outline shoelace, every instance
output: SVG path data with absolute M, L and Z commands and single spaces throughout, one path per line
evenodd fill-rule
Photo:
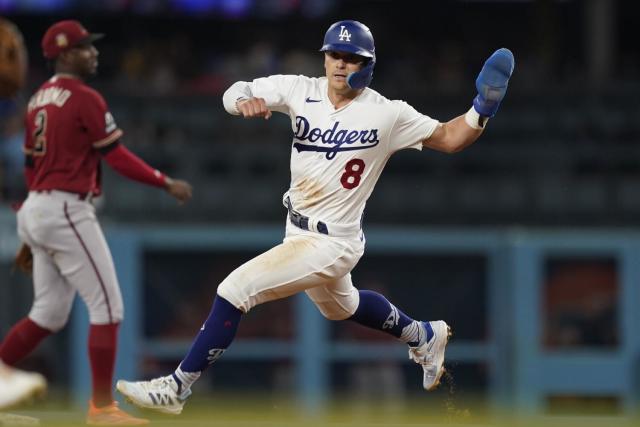
M 156 388 L 165 389 L 164 392 L 169 393 L 175 397 L 180 401 L 186 400 L 191 394 L 191 389 L 183 390 L 182 394 L 178 394 L 178 391 L 173 389 L 172 383 L 172 379 L 169 375 L 169 377 L 162 377 L 154 379 L 150 381 L 150 386 Z
M 422 364 L 420 365 L 426 366 L 433 365 L 434 361 L 434 355 L 432 352 L 428 352 L 425 356 L 421 356 L 417 354 L 417 349 L 410 349 L 410 353 L 409 354 L 411 359 L 417 363 Z
M 150 385 L 154 387 L 165 388 L 169 388 L 172 392 L 173 390 L 170 381 L 168 377 L 160 377 L 162 378 L 157 378 L 150 381 Z

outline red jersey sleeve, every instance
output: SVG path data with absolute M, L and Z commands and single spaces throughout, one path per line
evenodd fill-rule
M 80 119 L 89 136 L 89 140 L 94 148 L 99 149 L 107 146 L 118 140 L 123 134 L 122 130 L 118 128 L 113 117 L 109 111 L 106 102 L 99 93 L 87 87 L 83 93 L 83 98 L 80 107 Z
M 123 175 L 136 181 L 163 188 L 166 184 L 166 176 L 157 170 L 152 168 L 141 159 L 127 149 L 121 144 L 118 143 L 116 146 L 103 156 L 104 158 L 111 167 Z

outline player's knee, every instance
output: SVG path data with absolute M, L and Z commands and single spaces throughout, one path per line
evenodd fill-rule
M 89 320 L 91 324 L 96 324 L 100 325 L 102 324 L 121 323 L 124 319 L 124 309 L 123 305 L 114 305 L 112 306 L 102 306 L 93 308 L 89 308 Z
M 121 323 L 124 319 L 124 314 L 122 311 L 109 313 L 105 314 L 104 312 L 92 313 L 89 314 L 89 320 L 90 324 L 102 325 L 105 324 L 112 324 Z
M 31 320 L 41 327 L 55 333 L 59 331 L 65 327 L 69 318 L 69 313 L 60 311 L 50 310 L 36 310 L 32 309 L 28 316 Z
M 242 293 L 234 283 L 228 281 L 224 281 L 217 287 L 217 295 L 218 295 L 226 300 L 234 306 L 246 314 L 251 308 L 248 298 L 243 298 Z
M 119 323 L 124 319 L 124 305 L 123 300 L 119 292 L 109 292 L 110 298 L 106 299 L 96 299 L 84 300 L 88 311 L 90 323 L 100 325 L 104 324 Z
M 339 301 L 332 301 L 318 302 L 314 301 L 319 310 L 324 317 L 330 320 L 338 321 L 341 320 L 345 320 L 351 317 L 356 311 L 358 304 L 358 300 L 350 297 L 348 298 L 343 298 Z
M 36 298 L 29 313 L 29 318 L 42 327 L 55 333 L 65 327 L 69 319 L 72 307 L 73 298 L 60 297 L 56 299 L 50 299 Z
M 308 291 L 307 294 L 312 300 L 323 316 L 328 319 L 337 321 L 350 318 L 355 312 L 359 304 L 359 294 L 356 288 L 352 286 L 350 291 L 343 293 L 337 293 L 328 291 L 320 292 Z
M 338 305 L 334 303 L 316 303 L 317 307 L 323 316 L 329 320 L 338 321 L 347 319 L 352 316 L 353 313 L 351 313 Z

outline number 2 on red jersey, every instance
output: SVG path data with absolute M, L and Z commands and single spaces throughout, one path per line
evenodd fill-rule
M 45 109 L 40 109 L 35 116 L 34 121 L 33 142 L 34 140 L 33 156 L 43 156 L 46 152 L 46 136 L 47 118 L 47 114 Z

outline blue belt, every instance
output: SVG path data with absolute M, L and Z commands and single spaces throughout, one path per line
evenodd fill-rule
M 289 217 L 292 223 L 298 227 L 304 230 L 311 231 L 309 227 L 309 217 L 303 215 L 293 209 L 289 197 L 286 200 L 289 213 Z M 317 231 L 323 234 L 328 235 L 328 229 L 325 223 L 321 221 L 318 221 L 317 226 Z

